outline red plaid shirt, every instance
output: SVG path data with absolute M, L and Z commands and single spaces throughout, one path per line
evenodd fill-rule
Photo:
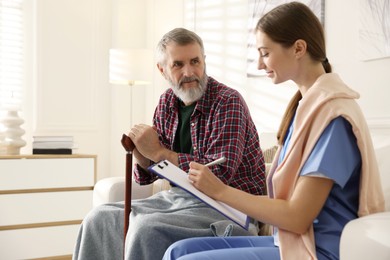
M 221 165 L 211 166 L 211 171 L 225 183 L 231 186 L 253 194 L 266 194 L 265 181 L 265 169 L 263 156 L 260 147 L 258 134 L 247 106 L 241 95 L 235 90 L 224 85 L 209 77 L 205 94 L 202 99 L 198 101 L 190 120 L 193 154 L 178 153 L 179 168 L 187 172 L 191 161 L 195 161 L 204 164 L 212 161 L 222 156 L 226 157 L 227 161 Z M 173 151 L 175 137 L 179 123 L 178 98 L 174 95 L 172 90 L 168 89 L 161 96 L 155 112 L 153 122 L 157 129 L 161 144 Z M 139 166 L 134 168 L 135 180 L 141 184 L 148 184 L 156 180 L 156 176 L 141 170 Z

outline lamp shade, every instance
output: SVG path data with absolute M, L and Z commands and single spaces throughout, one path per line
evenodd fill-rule
M 109 80 L 111 84 L 123 84 L 132 86 L 135 85 L 143 85 L 150 84 L 150 80 L 149 80 L 152 76 L 152 69 L 153 61 L 152 54 L 151 50 L 145 49 L 110 49 L 109 54 Z

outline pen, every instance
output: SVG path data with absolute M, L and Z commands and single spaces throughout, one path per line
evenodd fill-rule
M 209 167 L 215 165 L 224 163 L 226 160 L 226 159 L 224 156 L 220 158 L 213 161 L 209 163 L 205 164 L 205 166 Z

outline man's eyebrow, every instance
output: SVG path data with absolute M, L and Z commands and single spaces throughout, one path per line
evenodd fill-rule
M 200 57 L 199 56 L 195 56 L 197 57 L 190 58 L 190 61 L 196 60 L 200 60 Z M 182 63 L 185 61 L 181 60 L 172 60 L 173 63 Z

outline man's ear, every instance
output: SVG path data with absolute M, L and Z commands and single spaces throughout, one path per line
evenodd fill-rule
M 159 63 L 157 63 L 157 67 L 163 77 L 165 78 L 164 67 Z
M 295 55 L 297 58 L 300 58 L 306 53 L 307 49 L 307 45 L 306 41 L 302 40 L 303 39 L 299 39 L 294 43 L 294 47 Z

